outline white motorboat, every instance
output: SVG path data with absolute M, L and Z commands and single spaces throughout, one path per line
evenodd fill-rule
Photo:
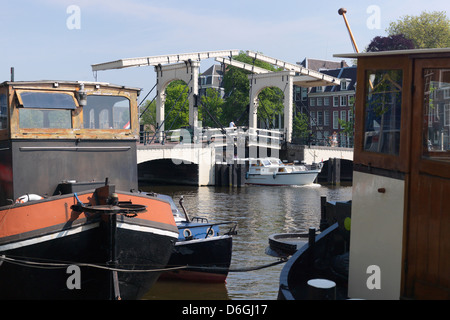
M 258 159 L 249 159 L 249 169 L 246 175 L 246 184 L 269 185 L 302 185 L 311 184 L 314 182 L 321 170 L 321 164 L 319 164 L 317 169 L 309 169 L 306 165 L 289 163 L 283 163 L 279 158 L 258 158 Z

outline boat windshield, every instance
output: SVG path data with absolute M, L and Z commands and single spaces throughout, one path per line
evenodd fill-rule
M 83 109 L 83 116 L 84 128 L 89 129 L 130 129 L 130 102 L 128 98 L 121 96 L 88 95 L 87 100 L 87 104 Z
M 75 101 L 73 96 L 67 93 L 59 92 L 22 91 L 17 91 L 17 95 L 21 108 L 19 108 L 19 126 L 26 129 L 37 128 L 49 129 L 51 128 L 70 129 L 72 126 L 71 110 L 76 109 Z

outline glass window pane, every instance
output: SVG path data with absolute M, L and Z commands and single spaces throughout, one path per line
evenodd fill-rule
M 424 115 L 424 141 L 426 145 L 423 152 L 424 156 L 440 160 L 450 161 L 450 73 L 450 69 L 424 69 L 424 100 L 423 105 Z
M 130 123 L 130 102 L 126 97 L 118 96 L 111 96 L 89 95 L 87 98 L 87 104 L 83 109 L 83 114 L 84 128 L 97 129 L 129 129 Z
M 35 128 L 39 128 L 50 129 L 52 128 L 69 129 L 72 127 L 71 114 L 71 110 L 49 110 L 31 109 L 19 108 L 19 124 L 20 128 L 28 129 Z
M 76 105 L 74 99 L 71 95 L 63 93 L 37 92 L 31 91 L 26 92 L 20 92 L 20 96 L 22 100 L 23 107 L 28 108 L 53 109 L 76 109 Z
M 7 100 L 7 96 L 4 94 L 0 94 L 0 130 L 2 129 L 6 129 L 8 124 L 8 119 Z
M 401 115 L 402 93 L 402 78 L 403 74 L 402 70 L 368 70 L 366 76 L 367 93 L 366 97 L 365 106 L 364 150 L 374 152 L 395 155 L 399 154 Z

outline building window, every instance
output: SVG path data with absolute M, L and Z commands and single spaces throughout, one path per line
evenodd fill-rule
M 300 101 L 301 99 L 301 88 L 297 86 L 294 86 L 294 101 Z
M 335 107 L 339 106 L 339 96 L 334 96 L 333 99 L 333 107 Z
M 324 126 L 329 126 L 330 124 L 330 120 L 329 111 L 325 110 L 324 113 Z
M 311 121 L 311 127 L 315 126 L 316 124 L 316 113 L 313 111 L 312 110 L 309 114 L 309 117 Z
M 339 112 L 337 111 L 333 111 L 333 129 L 338 129 L 339 127 Z
M 340 96 L 340 106 L 346 106 L 347 104 L 347 96 Z
M 310 106 L 313 107 L 316 105 L 316 99 L 314 98 L 310 98 Z
M 346 112 L 347 111 L 341 111 L 340 114 L 340 119 L 343 121 L 347 121 Z
M 317 111 L 317 125 L 319 126 L 323 125 L 323 112 L 321 111 Z
M 318 99 L 317 97 L 317 106 L 323 106 L 323 98 L 319 97 Z
M 307 101 L 307 98 L 308 92 L 307 88 L 301 88 L 301 95 L 302 101 Z
M 328 97 L 324 97 L 323 103 L 324 101 L 324 106 L 329 106 L 330 104 L 330 98 Z
M 316 92 L 318 93 L 323 92 L 323 87 L 322 86 L 318 86 L 317 88 L 316 86 Z
M 348 83 L 347 83 L 346 79 L 341 79 L 340 88 L 342 90 L 347 90 Z

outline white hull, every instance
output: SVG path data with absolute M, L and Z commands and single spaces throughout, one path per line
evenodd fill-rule
M 246 184 L 269 185 L 277 186 L 284 185 L 303 185 L 312 184 L 315 180 L 320 171 L 321 170 L 310 170 L 304 171 L 287 173 L 265 174 L 252 174 L 250 173 L 247 175 Z

